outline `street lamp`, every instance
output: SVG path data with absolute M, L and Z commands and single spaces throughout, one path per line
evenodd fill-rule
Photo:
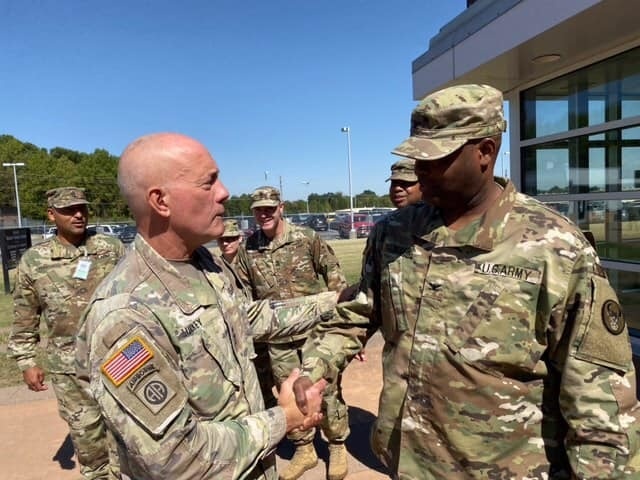
M 350 206 L 351 228 L 349 234 L 349 238 L 355 238 L 356 236 L 354 226 L 353 198 L 352 193 L 352 178 L 351 155 L 351 150 L 350 129 L 349 125 L 341 128 L 341 132 L 347 134 L 347 142 L 348 164 L 348 180 L 349 192 Z
M 306 213 L 309 214 L 309 193 L 307 190 L 306 195 Z M 305 186 L 309 187 L 310 183 L 309 181 L 303 181 L 300 183 L 307 185 Z
M 22 227 L 21 218 L 21 214 L 19 197 L 18 182 L 17 183 L 16 167 L 21 167 L 25 165 L 24 163 L 3 163 L 3 167 L 13 167 L 13 172 L 15 192 L 18 221 L 18 227 Z

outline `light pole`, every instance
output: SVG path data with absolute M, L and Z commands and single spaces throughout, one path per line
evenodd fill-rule
M 306 213 L 309 214 L 309 193 L 307 190 L 306 195 Z M 309 187 L 310 183 L 309 181 L 303 181 L 300 183 L 307 185 L 305 186 Z
M 18 221 L 18 227 L 22 227 L 21 218 L 21 214 L 19 197 L 18 182 L 17 183 L 16 167 L 21 167 L 25 165 L 24 163 L 3 163 L 3 167 L 13 167 L 13 172 L 15 192 Z
M 264 171 L 264 175 L 265 183 L 266 185 L 268 182 L 268 177 L 269 171 Z
M 352 191 L 352 177 L 351 154 L 350 126 L 346 126 L 341 128 L 341 132 L 346 133 L 347 135 L 347 142 L 348 164 L 348 182 L 349 192 L 350 206 L 351 228 L 349 234 L 349 238 L 355 238 L 356 236 L 354 226 L 353 198 Z

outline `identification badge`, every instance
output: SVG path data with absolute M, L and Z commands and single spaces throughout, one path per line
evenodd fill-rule
M 92 264 L 91 260 L 85 259 L 80 259 L 72 278 L 76 278 L 84 280 L 88 279 L 89 272 Z

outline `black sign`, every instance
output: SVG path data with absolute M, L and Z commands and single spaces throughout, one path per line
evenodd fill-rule
M 10 293 L 8 270 L 16 268 L 20 258 L 27 249 L 31 247 L 31 233 L 29 228 L 7 228 L 5 229 L 0 229 L 0 253 L 2 260 L 3 273 L 5 289 L 5 293 Z

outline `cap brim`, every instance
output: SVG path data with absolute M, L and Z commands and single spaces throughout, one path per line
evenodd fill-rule
M 260 200 L 253 202 L 250 207 L 251 209 L 261 207 L 276 207 L 280 204 L 279 203 L 278 201 L 270 200 Z
M 418 180 L 417 176 L 415 174 L 405 173 L 399 173 L 401 174 L 396 174 L 391 176 L 388 180 L 394 181 L 392 180 L 411 182 L 417 182 Z
M 448 139 L 431 139 L 420 137 L 410 137 L 402 143 L 391 152 L 392 154 L 413 159 L 420 161 L 424 160 L 428 161 L 437 160 L 443 158 L 459 149 L 467 143 L 468 139 L 464 138 Z
M 91 203 L 85 200 L 74 200 L 76 201 L 66 202 L 63 204 L 55 204 L 51 206 L 54 208 L 65 208 L 78 205 L 88 205 Z

